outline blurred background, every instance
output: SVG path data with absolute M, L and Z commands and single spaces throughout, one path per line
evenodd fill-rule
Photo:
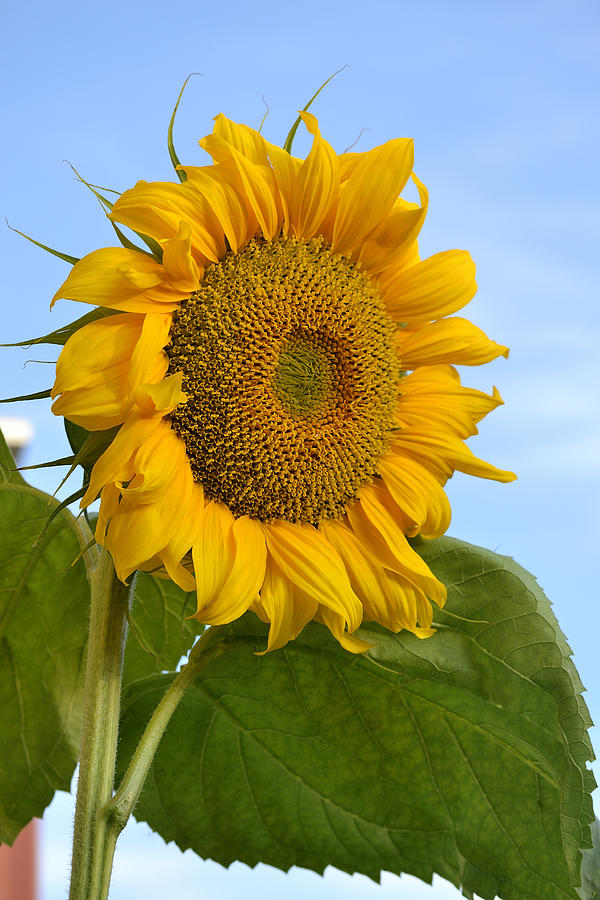
M 461 373 L 465 383 L 488 391 L 495 383 L 507 404 L 492 414 L 469 445 L 479 455 L 520 475 L 516 484 L 501 485 L 456 475 L 448 487 L 453 509 L 452 535 L 512 556 L 538 577 L 572 646 L 594 720 L 600 721 L 600 671 L 597 664 L 598 609 L 596 575 L 599 543 L 600 382 L 598 116 L 600 8 L 596 2 L 501 2 L 370 0 L 241 3 L 106 1 L 88 7 L 66 1 L 48 5 L 24 0 L 5 10 L 0 48 L 5 136 L 0 145 L 0 211 L 12 227 L 75 257 L 114 243 L 112 230 L 92 196 L 63 161 L 68 159 L 88 181 L 121 191 L 139 180 L 174 180 L 166 148 L 166 128 L 181 85 L 190 72 L 201 71 L 187 86 L 175 126 L 175 144 L 182 162 L 204 164 L 197 140 L 211 130 L 217 112 L 257 128 L 268 108 L 263 134 L 281 144 L 298 110 L 333 71 L 348 65 L 320 95 L 314 107 L 324 135 L 340 153 L 360 137 L 356 150 L 365 150 L 396 136 L 415 138 L 415 171 L 430 190 L 430 211 L 419 241 L 423 257 L 453 247 L 469 249 L 478 265 L 479 293 L 464 313 L 496 340 L 511 347 L 510 359 Z M 111 900 L 144 900 L 286 896 L 381 898 L 458 898 L 458 891 L 438 878 L 432 888 L 408 877 L 384 876 L 382 886 L 328 870 L 324 879 L 311 873 L 234 865 L 229 871 L 165 844 L 145 826 L 131 823 L 118 847 Z M 49 301 L 70 268 L 4 227 L 0 229 L 2 293 L 1 342 L 17 341 L 45 333 L 88 310 L 63 300 L 49 313 Z M 38 832 L 38 899 L 64 899 L 68 880 L 72 799 L 61 793 L 50 807 Z M 24 465 L 64 456 L 68 451 L 61 423 L 43 400 L 0 409 L 27 421 L 31 430 L 21 460 Z M 3 397 L 42 390 L 52 385 L 54 349 L 3 350 L 0 359 Z M 52 493 L 61 470 L 44 469 L 29 473 L 30 482 Z M 304 154 L 308 143 L 299 138 L 294 152 Z

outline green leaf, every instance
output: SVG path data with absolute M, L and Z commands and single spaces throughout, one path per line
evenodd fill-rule
M 600 900 L 600 823 L 596 819 L 591 827 L 593 842 L 593 848 L 584 851 L 581 870 L 582 882 L 580 893 L 583 900 Z
M 591 777 L 584 763 L 592 755 L 586 731 L 589 720 L 569 651 L 548 602 L 533 578 L 511 560 L 448 538 L 418 545 L 418 549 L 449 587 L 448 612 L 438 612 L 438 633 L 424 642 L 408 633 L 393 635 L 372 625 L 359 632 L 375 645 L 366 657 L 345 653 L 322 626 L 311 625 L 289 646 L 259 658 L 254 652 L 266 648 L 266 628 L 252 614 L 218 631 L 228 650 L 205 668 L 171 719 L 135 813 L 168 840 L 226 865 L 237 859 L 254 866 L 259 860 L 285 870 L 294 864 L 321 872 L 328 865 L 378 878 L 381 871 L 410 873 L 430 882 L 434 872 L 480 897 L 513 900 L 554 900 L 577 897 L 579 848 L 589 843 Z M 124 699 L 119 759 L 128 761 L 147 719 L 173 676 L 152 675 L 129 686 Z
M 144 573 L 137 573 L 134 599 L 130 620 L 130 628 L 125 655 L 124 682 L 128 683 L 152 673 L 175 670 L 179 661 L 189 650 L 198 634 L 202 633 L 204 627 L 195 620 L 186 619 L 195 611 L 195 595 L 184 592 L 172 582 Z
M 81 708 L 81 676 L 87 631 L 89 589 L 83 561 L 69 568 L 88 537 L 66 509 L 60 513 L 37 546 L 33 545 L 56 502 L 43 493 L 28 486 L 19 473 L 14 471 L 14 461 L 0 434 L 0 638 L 0 707 L 2 711 L 2 726 L 0 730 L 0 841 L 10 843 L 32 817 L 41 815 L 57 789 L 68 790 L 78 755 Z

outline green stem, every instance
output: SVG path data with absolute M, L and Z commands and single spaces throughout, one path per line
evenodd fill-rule
M 219 629 L 214 627 L 209 629 L 195 645 L 190 654 L 189 660 L 169 686 L 155 710 L 142 736 L 119 788 L 112 799 L 108 801 L 99 814 L 104 822 L 107 833 L 105 848 L 105 863 L 108 879 L 117 839 L 128 820 L 135 807 L 157 748 L 171 717 L 187 689 L 206 665 L 225 651 L 225 644 L 218 641 Z
M 112 796 L 113 791 L 124 649 L 127 629 L 126 618 L 129 588 L 118 581 L 110 554 L 103 548 L 91 578 L 91 613 L 84 690 L 82 735 L 74 830 L 71 884 L 68 900 L 100 900 L 108 895 L 100 893 L 99 874 L 103 868 L 102 861 L 106 836 L 106 822 L 97 814 Z

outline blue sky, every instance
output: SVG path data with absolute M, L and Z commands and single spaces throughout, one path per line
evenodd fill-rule
M 93 197 L 73 179 L 66 158 L 94 183 L 122 190 L 140 179 L 172 179 L 165 141 L 166 126 L 181 83 L 190 71 L 205 73 L 189 83 L 176 126 L 176 144 L 182 161 L 201 162 L 197 139 L 209 131 L 218 112 L 257 127 L 268 105 L 264 134 L 281 143 L 298 109 L 326 77 L 345 63 L 350 66 L 322 93 L 315 107 L 324 135 L 341 152 L 365 129 L 357 149 L 365 150 L 394 136 L 415 138 L 415 170 L 431 191 L 430 211 L 420 241 L 423 255 L 454 247 L 469 249 L 478 265 L 479 294 L 465 313 L 499 342 L 511 346 L 511 358 L 462 374 L 466 383 L 488 390 L 496 383 L 506 403 L 487 420 L 471 446 L 479 455 L 518 473 L 519 481 L 508 486 L 456 476 L 448 487 L 454 511 L 450 534 L 513 556 L 538 576 L 573 647 L 593 717 L 600 722 L 600 673 L 597 666 L 598 605 L 594 561 L 600 541 L 598 460 L 600 456 L 598 268 L 598 107 L 600 15 L 596 2 L 535 2 L 338 2 L 204 4 L 182 0 L 176 5 L 108 0 L 87 8 L 70 2 L 49 5 L 25 0 L 4 12 L 0 43 L 6 136 L 0 147 L 0 211 L 14 227 L 77 257 L 114 241 Z M 240 894 L 332 897 L 342 890 L 354 897 L 458 897 L 456 890 L 437 881 L 435 891 L 409 878 L 386 878 L 382 888 L 332 872 L 323 879 L 301 872 L 285 876 L 265 868 L 250 873 L 241 865 L 227 872 L 165 845 L 144 826 L 132 825 L 122 840 L 111 899 L 214 896 L 225 900 Z M 0 233 L 3 285 L 2 341 L 23 339 L 56 327 L 85 311 L 63 300 L 50 315 L 48 303 L 68 268 L 2 227 Z M 57 900 L 65 895 L 71 801 L 63 794 L 48 813 L 44 835 L 43 900 Z M 51 350 L 2 351 L 0 363 L 5 395 L 43 389 L 52 382 L 52 366 L 22 363 L 29 358 L 54 359 Z M 26 462 L 64 455 L 62 425 L 41 401 L 9 411 L 32 418 L 37 433 Z M 30 480 L 53 491 L 55 474 L 45 470 Z

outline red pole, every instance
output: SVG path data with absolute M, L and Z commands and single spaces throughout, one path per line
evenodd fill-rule
M 37 823 L 34 819 L 20 833 L 11 847 L 4 845 L 0 846 L 0 900 L 36 900 L 36 841 Z

